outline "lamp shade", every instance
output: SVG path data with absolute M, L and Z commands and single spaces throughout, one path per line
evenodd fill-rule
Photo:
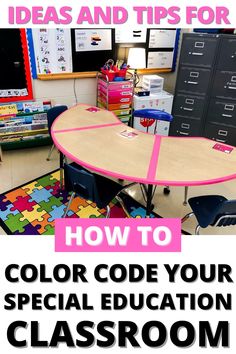
M 129 65 L 131 69 L 141 69 L 146 68 L 146 57 L 145 48 L 130 48 L 129 51 L 127 64 Z

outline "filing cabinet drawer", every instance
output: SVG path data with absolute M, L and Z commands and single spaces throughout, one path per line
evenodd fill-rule
M 175 97 L 173 109 L 172 113 L 174 116 L 177 115 L 183 117 L 192 117 L 196 118 L 201 119 L 203 113 L 205 101 L 204 97 L 186 95 L 178 94 Z
M 184 36 L 181 53 L 180 62 L 181 65 L 201 66 L 207 68 L 211 68 L 214 62 L 217 45 L 219 40 L 218 36 L 206 36 L 202 37 L 202 36 L 197 35 L 195 36 Z
M 226 71 L 217 71 L 214 80 L 212 92 L 212 95 L 216 97 L 220 97 L 230 99 L 236 99 L 236 72 Z
M 236 144 L 236 128 L 229 127 L 222 125 L 211 123 L 207 123 L 209 124 L 206 124 L 205 132 L 205 136 L 209 138 L 217 141 L 220 142 L 235 146 Z
M 201 123 L 199 120 L 193 119 L 186 119 L 179 117 L 175 116 L 170 126 L 170 131 L 169 135 L 176 136 L 200 136 L 201 130 Z
M 211 99 L 207 115 L 207 121 L 210 122 L 215 122 L 227 125 L 235 126 L 236 128 L 236 101 L 232 101 L 216 99 Z
M 220 70 L 235 71 L 236 65 L 236 38 L 223 38 L 221 43 L 219 61 L 218 59 L 217 68 Z
M 176 91 L 177 91 L 190 94 L 202 95 L 206 95 L 209 84 L 211 74 L 211 70 L 207 69 L 198 68 L 182 66 L 180 68 L 177 83 Z

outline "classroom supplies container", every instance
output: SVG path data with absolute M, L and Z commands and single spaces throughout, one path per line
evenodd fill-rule
M 98 74 L 97 85 L 97 103 L 98 107 L 106 109 L 111 111 L 123 122 L 128 123 L 131 117 L 131 112 L 133 96 L 133 86 L 134 88 L 133 76 L 130 75 L 130 77 L 128 80 L 118 81 L 113 81 L 111 82 Z
M 142 87 L 147 90 L 154 94 L 161 93 L 163 89 L 164 82 L 164 78 L 161 77 L 157 75 L 144 75 L 142 81 Z

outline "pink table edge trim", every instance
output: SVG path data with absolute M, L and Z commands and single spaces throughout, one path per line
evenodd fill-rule
M 61 152 L 75 162 L 88 168 L 95 171 L 105 175 L 134 182 L 147 184 L 177 186 L 199 186 L 204 185 L 215 184 L 228 181 L 236 178 L 236 173 L 226 176 L 208 180 L 196 181 L 179 181 L 157 180 L 153 179 L 149 180 L 146 178 L 138 178 L 134 176 L 127 176 L 122 174 L 96 167 L 85 162 L 79 159 L 74 157 L 71 153 L 64 149 L 56 140 L 55 132 L 53 130 L 53 126 L 56 122 L 65 112 L 63 112 L 57 117 L 52 126 L 51 133 L 54 143 Z M 209 139 L 205 137 L 179 137 L 161 136 L 160 142 L 162 138 L 169 139 L 191 139 L 195 140 L 197 139 L 204 140 L 208 140 L 213 143 L 217 143 L 213 140 Z M 118 122 L 122 124 L 127 127 L 124 123 L 120 122 L 119 118 L 112 112 L 110 112 Z M 72 107 L 80 106 L 93 107 L 90 105 L 78 104 Z M 233 146 L 227 145 L 231 147 Z
M 58 130 L 53 132 L 54 134 L 61 133 L 76 131 L 86 130 L 90 129 L 94 129 L 106 127 L 119 125 L 124 124 L 121 122 L 117 122 L 113 123 L 101 124 L 96 125 L 86 126 L 77 128 L 73 128 Z
M 155 179 L 156 171 L 158 164 L 158 160 L 160 148 L 161 142 L 161 136 L 155 135 L 154 139 L 155 139 L 154 141 L 152 153 L 150 159 L 148 171 L 147 175 L 147 179 L 150 180 Z

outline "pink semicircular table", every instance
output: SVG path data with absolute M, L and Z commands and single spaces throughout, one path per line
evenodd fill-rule
M 51 131 L 52 138 L 59 151 L 73 161 L 93 171 L 104 175 L 147 185 L 147 199 L 146 214 L 150 215 L 153 190 L 153 185 L 174 186 L 197 186 L 218 183 L 236 178 L 236 149 L 228 145 L 223 145 L 209 139 L 201 137 L 174 137 L 153 135 L 138 131 L 122 123 L 112 112 L 84 104 L 79 104 L 62 113 L 54 122 Z

